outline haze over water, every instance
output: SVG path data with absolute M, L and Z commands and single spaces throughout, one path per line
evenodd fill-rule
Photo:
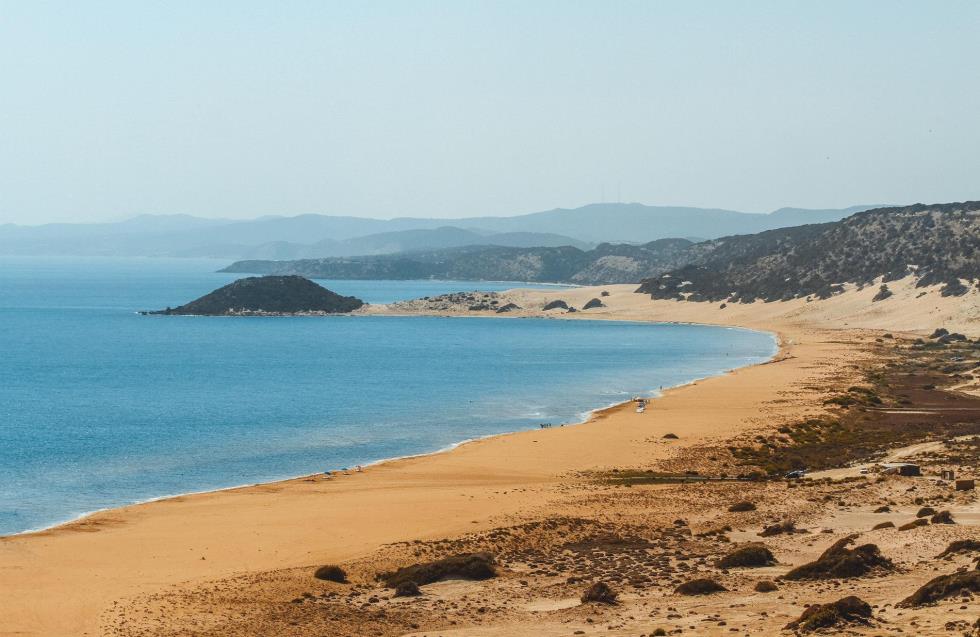
M 222 263 L 190 260 L 1 258 L 0 263 L 0 335 L 0 535 L 41 528 L 94 510 L 163 496 L 283 478 L 437 450 L 479 436 L 580 420 L 587 410 L 766 359 L 776 351 L 771 335 L 742 330 L 696 326 L 532 319 L 516 320 L 403 317 L 259 318 L 143 317 L 134 312 L 183 303 L 239 277 L 214 272 Z M 471 289 L 505 289 L 516 285 L 425 281 L 320 281 L 333 290 L 379 302 Z

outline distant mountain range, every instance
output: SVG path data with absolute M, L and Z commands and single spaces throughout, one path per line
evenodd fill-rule
M 682 239 L 661 239 L 640 245 L 603 243 L 590 251 L 568 246 L 520 248 L 489 246 L 476 246 L 385 255 L 283 261 L 251 260 L 235 262 L 224 271 L 266 274 L 296 274 L 312 278 L 335 279 L 417 279 L 508 280 L 588 284 L 633 283 L 643 281 L 640 289 L 656 298 L 707 300 L 775 300 L 802 295 L 828 296 L 840 290 L 840 283 L 868 283 L 881 275 L 890 280 L 914 273 L 922 284 L 945 283 L 953 294 L 957 278 L 980 278 L 980 203 L 966 203 L 877 209 L 858 213 L 839 221 L 777 229 L 698 242 Z
M 116 223 L 86 224 L 51 224 L 39 226 L 0 225 L 0 255 L 154 256 L 207 257 L 234 259 L 291 259 L 388 254 L 486 245 L 521 248 L 570 246 L 584 251 L 602 242 L 644 244 L 657 239 L 679 237 L 710 239 L 732 234 L 744 234 L 808 223 L 832 222 L 872 206 L 827 210 L 784 208 L 768 214 L 753 214 L 730 210 L 609 203 L 505 217 L 483 217 L 448 219 L 411 218 L 377 219 L 309 214 L 290 217 L 266 217 L 245 221 L 205 219 L 184 215 L 146 215 Z
M 323 279 L 373 279 L 406 280 L 427 278 L 453 280 L 500 280 L 577 283 L 582 284 L 624 282 L 637 282 L 645 276 L 684 265 L 686 249 L 694 243 L 684 239 L 663 239 L 637 246 L 625 244 L 601 244 L 595 249 L 585 251 L 571 246 L 519 248 L 492 246 L 472 246 L 440 250 L 382 255 L 284 261 L 252 260 L 238 261 L 221 271 L 227 272 L 302 276 Z
M 439 249 L 488 244 L 511 247 L 558 246 L 572 246 L 588 250 L 592 244 L 559 234 L 528 232 L 485 233 L 449 226 L 432 229 L 420 229 L 385 232 L 343 240 L 325 239 L 309 244 L 280 241 L 274 241 L 254 246 L 207 246 L 180 251 L 172 256 L 191 256 L 263 259 L 290 259 L 388 254 L 430 249 Z

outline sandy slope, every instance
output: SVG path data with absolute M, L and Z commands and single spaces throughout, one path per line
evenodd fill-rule
M 651 300 L 648 296 L 634 293 L 637 286 L 632 284 L 573 288 L 559 288 L 552 290 L 526 289 L 510 291 L 501 295 L 501 303 L 512 302 L 524 309 L 499 316 L 512 317 L 548 315 L 568 319 L 595 319 L 599 318 L 652 321 L 688 322 L 743 326 L 778 331 L 790 329 L 870 329 L 926 333 L 941 325 L 972 336 L 980 335 L 980 292 L 975 288 L 963 297 L 940 297 L 939 286 L 916 288 L 911 278 L 888 283 L 894 295 L 880 302 L 871 301 L 879 289 L 873 285 L 858 291 L 851 285 L 846 293 L 824 300 L 799 299 L 783 302 L 728 305 L 722 309 L 722 303 L 682 303 L 664 300 Z M 580 310 L 592 298 L 597 298 L 608 306 L 569 314 L 557 309 L 544 313 L 540 308 L 549 301 L 561 299 Z M 392 306 L 368 306 L 364 313 L 414 312 L 413 304 L 399 304 Z M 461 308 L 458 314 L 494 314 L 490 312 L 468 312 Z M 610 296 L 601 297 L 603 290 Z
M 627 405 L 600 414 L 588 425 L 518 433 L 468 444 L 444 454 L 392 462 L 347 475 L 301 479 L 222 492 L 190 496 L 109 511 L 46 532 L 0 539 L 0 635 L 93 635 L 121 627 L 115 606 L 161 591 L 190 590 L 206 582 L 238 575 L 366 557 L 383 544 L 404 540 L 447 537 L 562 511 L 561 487 L 572 472 L 615 466 L 633 466 L 671 457 L 692 446 L 721 441 L 768 424 L 820 412 L 822 397 L 814 387 L 832 377 L 847 377 L 859 352 L 852 343 L 872 336 L 851 330 L 846 340 L 834 329 L 930 330 L 940 324 L 975 336 L 979 329 L 976 292 L 960 299 L 940 299 L 935 292 L 919 299 L 909 285 L 891 284 L 897 296 L 878 304 L 869 303 L 874 290 L 855 291 L 824 302 L 795 302 L 727 307 L 651 300 L 632 292 L 634 285 L 547 291 L 513 291 L 506 296 L 526 308 L 539 307 L 545 299 L 564 298 L 577 307 L 606 288 L 608 308 L 564 316 L 568 317 L 718 323 L 767 329 L 779 332 L 783 347 L 779 360 L 669 392 L 642 415 Z M 151 633 L 150 620 L 129 613 L 124 622 Z M 666 432 L 678 433 L 680 440 L 667 444 L 661 437 Z M 503 634 L 519 634 L 513 626 Z

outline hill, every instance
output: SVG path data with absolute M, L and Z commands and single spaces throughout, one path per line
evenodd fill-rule
M 10 224 L 0 226 L 0 255 L 159 256 L 213 257 L 233 259 L 262 258 L 291 259 L 390 253 L 478 245 L 518 247 L 570 245 L 582 249 L 604 242 L 640 244 L 669 237 L 699 237 L 710 239 L 733 234 L 745 234 L 794 225 L 834 221 L 868 207 L 862 206 L 836 210 L 781 209 L 766 215 L 719 209 L 605 203 L 505 217 L 481 217 L 446 219 L 410 218 L 375 219 L 308 214 L 289 217 L 273 216 L 244 221 L 202 219 L 185 215 L 143 216 L 116 223 L 21 226 Z
M 569 246 L 520 248 L 492 246 L 478 246 L 387 255 L 284 261 L 239 261 L 221 270 L 227 272 L 267 274 L 295 274 L 311 278 L 334 279 L 381 279 L 402 280 L 415 279 L 502 280 L 575 283 L 580 284 L 620 282 L 637 282 L 645 276 L 678 267 L 686 262 L 685 252 L 693 243 L 684 239 L 663 239 L 642 245 L 604 244 L 588 251 Z
M 557 209 L 513 217 L 483 217 L 459 221 L 464 228 L 469 224 L 492 231 L 503 232 L 517 229 L 536 232 L 556 232 L 596 243 L 646 243 L 657 239 L 694 236 L 710 239 L 732 234 L 745 234 L 806 223 L 821 223 L 840 219 L 872 206 L 854 206 L 843 209 L 810 210 L 795 208 L 784 208 L 768 214 L 755 214 L 722 209 L 672 206 L 649 206 L 637 203 L 598 203 L 571 209 Z
M 845 283 L 867 286 L 882 278 L 885 283 L 912 275 L 919 286 L 943 284 L 943 295 L 958 295 L 966 292 L 964 281 L 972 283 L 980 277 L 980 202 L 970 202 L 883 208 L 862 212 L 837 222 L 774 230 L 753 235 L 727 237 L 693 245 L 687 252 L 688 263 L 680 267 L 644 280 L 638 290 L 657 299 L 677 299 L 751 302 L 757 300 L 772 301 L 811 296 L 825 298 L 842 291 Z
M 363 306 L 363 301 L 354 297 L 341 296 L 300 276 L 266 276 L 240 279 L 179 307 L 145 313 L 169 315 L 240 316 L 247 315 L 283 315 L 317 313 L 348 313 Z
M 869 284 L 881 276 L 886 282 L 912 274 L 924 285 L 943 282 L 949 295 L 963 290 L 957 280 L 980 277 L 980 225 L 976 202 L 884 208 L 861 212 L 839 221 L 778 229 L 693 243 L 684 239 L 662 239 L 639 245 L 604 243 L 589 251 L 571 247 L 512 248 L 484 246 L 410 252 L 387 255 L 283 261 L 256 260 L 235 262 L 223 271 L 268 274 L 297 274 L 313 278 L 358 279 L 406 279 L 429 278 L 577 283 L 582 285 L 641 282 L 641 290 L 657 298 L 691 298 L 697 300 L 775 300 L 813 295 L 823 299 L 841 290 L 844 283 Z
M 508 247 L 523 247 L 542 246 L 547 247 L 572 246 L 587 250 L 593 245 L 567 236 L 549 233 L 521 232 L 489 233 L 448 226 L 438 228 L 407 230 L 379 233 L 340 241 L 329 239 L 307 244 L 279 241 L 266 243 L 252 247 L 239 245 L 233 246 L 205 246 L 181 252 L 174 256 L 199 256 L 216 257 L 241 255 L 244 259 L 290 259 L 340 257 L 397 253 L 401 252 L 481 245 L 492 245 Z

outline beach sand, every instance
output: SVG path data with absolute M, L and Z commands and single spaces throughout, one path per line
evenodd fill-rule
M 561 316 L 567 318 L 692 322 L 741 326 L 777 332 L 781 348 L 776 360 L 668 391 L 639 415 L 629 403 L 598 412 L 587 424 L 521 432 L 468 443 L 445 453 L 386 462 L 363 470 L 179 497 L 106 511 L 43 532 L 0 538 L 0 635 L 320 634 L 271 616 L 268 605 L 308 578 L 309 569 L 324 563 L 348 563 L 365 573 L 396 558 L 395 543 L 457 538 L 499 528 L 570 515 L 607 519 L 616 510 L 629 519 L 632 509 L 601 499 L 606 490 L 582 477 L 620 467 L 696 467 L 701 450 L 724 446 L 726 441 L 824 412 L 828 387 L 859 381 L 859 365 L 872 356 L 866 346 L 884 331 L 925 333 L 941 325 L 977 337 L 980 328 L 976 291 L 959 298 L 942 298 L 933 290 L 918 299 L 919 289 L 891 282 L 894 298 L 872 305 L 873 289 L 853 290 L 827 301 L 737 305 L 722 309 L 716 304 L 655 301 L 633 292 L 636 286 L 510 291 L 504 296 L 527 309 L 559 297 L 578 307 L 606 289 L 605 308 Z M 601 626 L 567 610 L 578 601 L 543 594 L 529 607 L 478 620 L 443 623 L 437 633 L 415 620 L 402 631 L 392 619 L 389 634 L 411 634 L 413 625 L 429 635 L 572 635 L 571 625 L 590 634 Z M 680 511 L 667 494 L 646 502 L 645 521 L 687 516 L 711 525 L 718 501 L 735 497 L 732 484 L 696 487 L 699 499 Z M 769 599 L 730 615 L 753 617 L 768 608 L 773 617 L 803 608 Z M 480 593 L 470 583 L 435 585 L 447 601 Z M 640 635 L 638 624 L 617 615 L 618 628 L 601 627 L 601 634 Z M 811 545 L 786 544 L 786 556 L 797 560 L 819 551 Z M 897 580 L 866 594 L 884 596 L 909 584 Z M 237 591 L 238 606 L 216 596 L 216 590 Z M 367 311 L 395 313 L 424 310 L 382 306 Z M 696 634 L 731 634 L 716 623 Z M 739 601 L 726 598 L 722 606 L 751 602 L 752 593 Z M 357 584 L 365 590 L 373 585 L 365 574 Z M 752 487 L 764 499 L 770 487 Z M 837 518 L 824 521 L 829 527 L 844 524 Z M 519 315 L 542 315 L 530 308 Z

